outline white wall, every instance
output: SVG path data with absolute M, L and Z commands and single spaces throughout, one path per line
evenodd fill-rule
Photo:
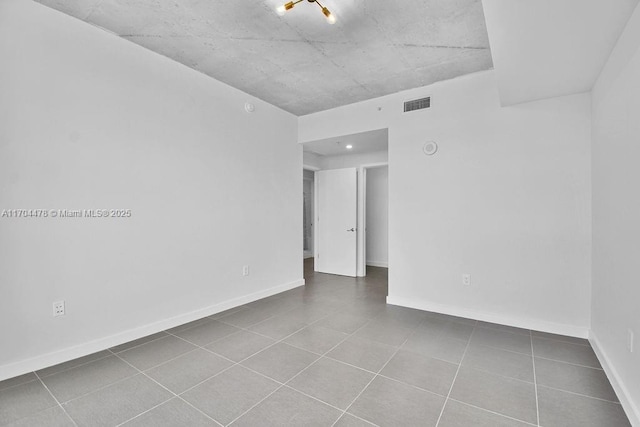
M 593 0 L 546 0 L 524 1 L 502 0 L 482 0 L 483 8 L 497 82 L 503 106 L 590 91 L 625 25 L 638 0 L 617 0 L 613 1 Z M 542 21 L 545 27 L 541 32 Z
M 299 140 L 303 142 L 389 127 L 389 302 L 570 335 L 586 336 L 590 322 L 590 269 L 591 237 L 590 192 L 590 95 L 582 94 L 501 108 L 492 70 L 400 93 L 302 117 L 299 121 Z M 432 96 L 431 110 L 402 113 L 403 100 Z M 422 155 L 422 145 L 429 140 L 436 140 L 441 148 L 434 157 Z M 461 284 L 461 273 L 471 273 L 473 285 L 468 289 Z
M 91 352 L 302 283 L 302 151 L 296 140 L 297 120 L 294 116 L 163 57 L 29 0 L 2 0 L 0 8 L 0 209 L 132 209 L 131 219 L 0 218 L 0 291 L 3 301 L 0 313 L 0 379 Z M 67 301 L 67 316 L 52 318 L 52 302 L 61 299 Z M 244 112 L 245 100 L 256 104 L 254 114 Z M 251 265 L 251 276 L 241 277 L 242 265 Z
M 640 425 L 640 290 L 637 266 L 640 259 L 640 198 L 638 187 L 640 180 L 640 169 L 637 164 L 640 157 L 640 7 L 636 9 L 593 90 L 593 142 L 592 146 L 593 226 L 593 272 L 592 343 L 600 353 L 604 365 L 633 424 Z M 627 350 L 627 329 L 635 331 L 635 346 L 633 354 Z
M 382 267 L 388 267 L 388 166 L 371 168 L 367 169 L 366 174 L 366 261 L 367 265 Z
M 314 169 L 315 170 L 319 170 L 321 167 L 321 160 L 322 156 L 320 156 L 314 153 L 308 152 L 304 152 L 303 155 L 303 165 L 306 167 L 310 167 Z
M 352 154 L 348 154 L 332 156 L 320 156 L 320 165 L 321 169 L 325 170 L 358 167 L 365 165 L 388 163 L 388 151 L 379 151 L 367 153 Z

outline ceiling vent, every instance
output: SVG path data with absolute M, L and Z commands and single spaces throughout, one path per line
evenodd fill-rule
M 408 112 L 423 109 L 430 108 L 430 97 L 426 97 L 426 98 L 417 99 L 417 100 L 408 101 L 404 103 L 404 112 Z

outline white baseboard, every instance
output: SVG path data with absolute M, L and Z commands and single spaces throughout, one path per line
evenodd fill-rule
M 388 262 L 370 261 L 366 261 L 366 265 L 369 266 L 377 267 L 388 268 Z
M 594 332 L 590 331 L 589 341 L 613 388 L 626 414 L 630 421 L 632 426 L 640 427 L 640 410 L 629 397 L 629 393 L 621 377 L 611 362 Z
M 580 326 L 561 324 L 535 319 L 531 319 L 473 310 L 413 299 L 393 296 L 389 295 L 386 300 L 388 304 L 444 314 L 499 324 L 521 328 L 575 337 L 582 338 L 588 338 L 589 334 L 589 328 Z
M 208 316 L 233 308 L 304 285 L 306 280 L 302 279 L 293 282 L 277 286 L 210 306 L 194 311 L 108 336 L 64 349 L 6 365 L 0 367 L 0 381 L 45 368 L 94 353 L 178 326 Z

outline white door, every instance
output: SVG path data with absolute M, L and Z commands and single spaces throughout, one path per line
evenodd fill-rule
M 319 272 L 356 277 L 357 264 L 357 168 L 342 169 L 316 172 L 317 188 L 317 207 L 318 217 L 316 223 L 316 235 L 318 246 L 315 262 L 315 270 Z

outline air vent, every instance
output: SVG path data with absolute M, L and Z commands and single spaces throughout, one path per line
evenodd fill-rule
M 417 99 L 417 100 L 408 101 L 404 103 L 404 112 L 408 112 L 423 109 L 430 108 L 430 97 L 426 97 L 426 98 Z

